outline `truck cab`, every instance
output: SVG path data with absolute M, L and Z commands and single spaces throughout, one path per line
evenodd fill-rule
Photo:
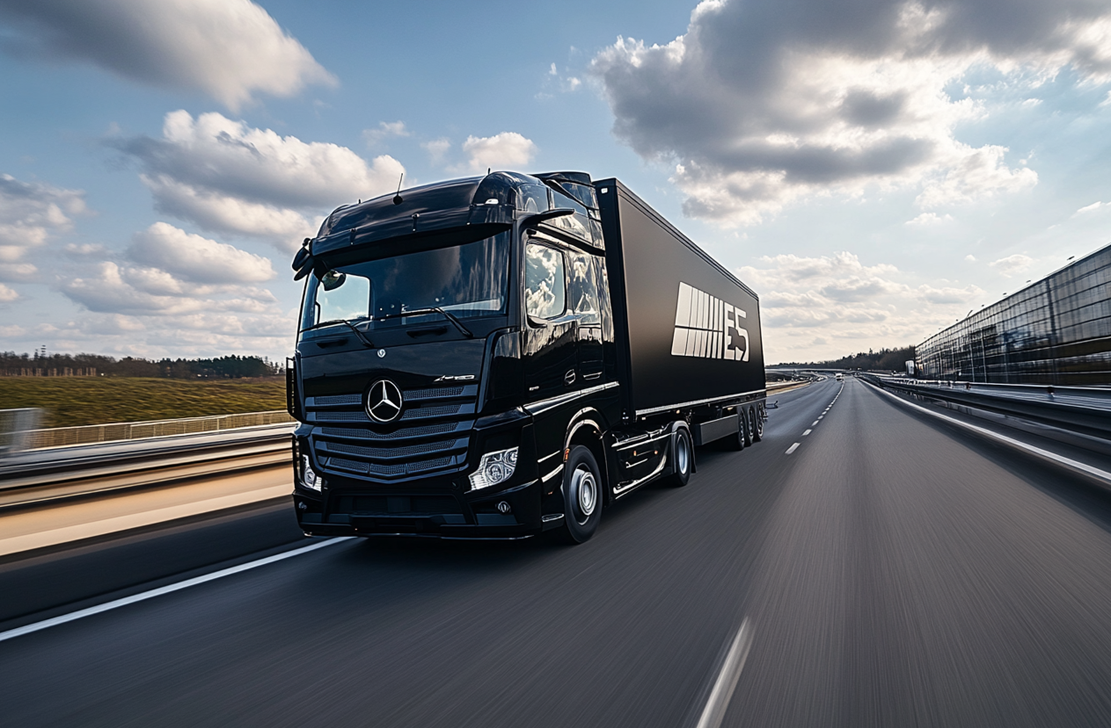
M 335 210 L 299 257 L 298 275 L 306 279 L 295 359 L 289 370 L 289 406 L 301 423 L 294 436 L 297 515 L 306 532 L 324 534 L 404 534 L 516 537 L 559 525 L 566 508 L 557 494 L 570 409 L 592 415 L 597 437 L 616 414 L 612 363 L 607 367 L 607 347 L 614 341 L 596 199 L 588 178 L 571 174 L 536 177 L 502 172 L 418 188 Z M 602 481 L 588 497 L 601 506 Z M 603 457 L 600 441 L 595 443 L 596 459 Z

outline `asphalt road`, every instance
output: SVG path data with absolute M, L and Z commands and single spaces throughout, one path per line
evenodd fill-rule
M 262 726 L 684 726 L 697 722 L 734 635 L 744 620 L 752 643 L 724 716 L 725 726 L 1111 726 L 1111 497 L 1037 463 L 906 411 L 854 379 L 842 385 L 831 380 L 778 396 L 763 442 L 740 453 L 700 450 L 697 473 L 687 488 L 639 491 L 607 511 L 595 539 L 574 548 L 537 541 L 509 544 L 356 540 L 0 643 L 0 717 L 11 726 L 257 725 Z

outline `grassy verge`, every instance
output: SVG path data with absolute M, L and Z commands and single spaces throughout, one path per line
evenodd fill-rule
M 0 377 L 0 408 L 38 407 L 46 411 L 42 427 L 54 427 L 167 419 L 285 409 L 285 386 L 282 378 L 223 380 L 180 380 L 156 378 L 106 377 L 72 378 Z

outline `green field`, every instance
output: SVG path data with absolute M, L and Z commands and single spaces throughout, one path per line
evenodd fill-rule
M 181 418 L 285 409 L 285 384 L 282 378 L 223 380 L 182 380 L 154 378 L 108 377 L 0 377 L 0 409 L 36 407 L 46 411 L 41 427 L 54 427 Z

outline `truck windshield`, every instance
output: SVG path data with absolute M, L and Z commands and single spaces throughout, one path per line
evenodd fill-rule
M 505 312 L 508 274 L 509 234 L 505 233 L 471 243 L 344 265 L 328 272 L 321 278 L 314 274 L 308 277 L 301 326 L 301 330 L 344 321 L 395 319 L 399 325 L 424 316 L 404 317 L 406 312 L 439 308 L 459 318 L 488 315 Z

